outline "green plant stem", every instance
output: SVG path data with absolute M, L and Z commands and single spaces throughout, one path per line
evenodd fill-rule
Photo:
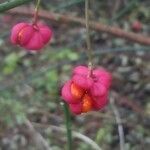
M 33 24 L 37 24 L 38 17 L 39 9 L 41 1 L 42 0 L 35 0 L 37 1 L 35 9 L 34 17 Z
M 88 58 L 88 60 L 89 58 L 88 63 L 90 70 L 92 70 L 92 53 L 91 42 L 90 38 L 89 23 L 89 0 L 85 0 L 85 18 L 86 32 L 86 40 L 87 46 Z
M 72 150 L 72 136 L 71 123 L 71 118 L 69 109 L 66 103 L 64 103 L 63 106 L 64 107 L 65 121 L 67 133 L 68 149 L 68 150 Z
M 1 3 L 0 6 L 0 13 L 1 13 L 8 10 L 18 6 L 21 5 L 22 5 L 29 2 L 34 1 L 32 0 L 7 0 L 7 2 Z

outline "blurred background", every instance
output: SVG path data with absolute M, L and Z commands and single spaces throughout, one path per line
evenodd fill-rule
M 39 18 L 39 21 L 43 21 L 52 28 L 54 33 L 52 41 L 40 52 L 35 54 L 29 53 L 22 48 L 15 46 L 10 43 L 10 33 L 12 26 L 19 22 L 23 21 L 32 22 L 32 15 L 27 17 L 21 13 L 17 14 L 5 12 L 0 15 L 0 150 L 48 150 L 48 148 L 54 150 L 66 150 L 66 136 L 64 131 L 65 123 L 63 111 L 61 104 L 60 90 L 64 82 L 70 78 L 71 72 L 73 67 L 79 64 L 87 65 L 85 27 L 80 25 L 63 23 L 51 20 Z M 102 66 L 109 70 L 113 76 L 113 84 L 111 90 L 111 98 L 114 102 L 110 104 L 103 110 L 98 112 L 93 112 L 77 116 L 72 116 L 72 130 L 84 135 L 93 141 L 90 142 L 80 136 L 75 136 L 73 140 L 74 144 L 74 150 L 95 150 L 91 142 L 97 143 L 102 150 L 120 150 L 119 143 L 118 127 L 114 110 L 118 112 L 124 132 L 125 143 L 124 150 L 150 150 L 150 69 L 150 47 L 134 43 L 128 40 L 121 39 L 105 33 L 91 30 L 91 36 L 93 52 L 93 60 L 96 66 Z M 90 16 L 92 20 L 113 26 L 119 27 L 125 30 L 149 36 L 150 34 L 150 0 L 93 0 L 91 7 Z M 84 18 L 84 0 L 42 0 L 41 8 L 49 13 L 54 12 L 60 14 Z M 32 14 L 31 10 L 35 5 L 31 3 L 14 9 L 20 9 L 23 7 L 28 12 Z M 0 3 L 6 1 L 1 0 Z

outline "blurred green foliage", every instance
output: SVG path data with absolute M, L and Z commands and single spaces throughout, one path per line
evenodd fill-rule
M 3 73 L 6 75 L 13 73 L 17 67 L 17 63 L 20 59 L 19 55 L 17 53 L 13 52 L 9 54 L 5 57 L 4 62 L 5 64 L 3 69 Z
M 26 118 L 25 109 L 24 105 L 22 105 L 22 103 L 16 100 L 10 98 L 8 99 L 0 98 L 0 120 L 1 120 L 3 124 L 7 125 L 9 127 L 13 127 L 17 122 L 17 124 L 21 124 L 24 123 L 24 122 Z
M 2 121 L 4 121 L 8 126 L 12 125 L 16 122 L 17 123 L 21 123 L 24 119 L 28 112 L 28 109 L 39 107 L 41 108 L 50 109 L 50 111 L 54 111 L 56 109 L 59 97 L 58 92 L 59 94 L 59 90 L 60 82 L 59 80 L 62 69 L 68 71 L 69 71 L 70 67 L 68 69 L 68 64 L 60 66 L 60 69 L 56 67 L 53 68 L 54 63 L 58 62 L 61 64 L 64 60 L 69 61 L 74 61 L 78 59 L 80 55 L 76 52 L 70 49 L 64 48 L 65 49 L 61 49 L 53 51 L 46 50 L 45 52 L 38 56 L 39 61 L 41 61 L 40 64 L 42 64 L 42 68 L 39 71 L 38 66 L 33 60 L 35 59 L 36 55 L 34 55 L 30 58 L 26 57 L 26 54 L 19 53 L 15 52 L 10 53 L 6 56 L 4 60 L 2 73 L 0 77 L 3 79 L 6 75 L 8 76 L 12 75 L 12 80 L 11 81 L 13 85 L 9 87 L 9 86 L 4 90 L 6 91 L 0 91 L 1 92 L 0 97 L 0 106 L 4 109 L 0 109 L 1 114 L 3 117 Z M 30 73 L 26 76 L 23 68 L 27 68 L 27 72 L 32 72 L 30 75 Z M 21 76 L 23 79 L 23 84 L 17 84 L 21 81 L 17 79 Z M 34 67 L 36 71 L 32 71 L 33 67 Z M 19 64 L 19 62 L 22 62 L 22 65 Z M 29 108 L 25 110 L 24 108 Z M 46 65 L 45 67 L 45 63 L 46 61 Z M 25 82 L 29 80 L 29 82 Z M 25 100 L 28 99 L 28 101 Z M 35 64 L 36 66 L 33 65 Z M 5 118 L 4 116 L 5 113 Z

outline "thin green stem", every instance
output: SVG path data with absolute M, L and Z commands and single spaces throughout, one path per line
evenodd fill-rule
M 65 121 L 67 133 L 67 138 L 68 146 L 68 150 L 72 150 L 72 136 L 71 123 L 71 118 L 69 109 L 66 103 L 64 103 L 63 106 L 64 107 Z
M 36 7 L 35 6 L 35 11 L 38 11 L 40 6 L 41 0 L 37 0 Z
M 35 24 L 36 26 L 37 23 L 39 10 L 40 6 L 41 0 L 35 0 L 37 1 L 35 9 L 34 19 L 33 24 Z
M 89 0 L 85 0 L 85 17 L 86 31 L 86 40 L 87 46 L 88 58 L 88 62 L 89 64 L 88 63 L 90 70 L 92 67 L 92 53 L 91 42 L 90 38 L 89 23 Z
M 85 0 L 85 18 L 86 24 L 85 22 L 86 26 L 86 38 L 87 48 L 88 58 L 88 62 L 89 74 L 88 75 L 89 77 L 92 76 L 92 70 L 93 66 L 92 61 L 92 54 L 91 41 L 90 37 L 89 22 L 89 0 Z
M 1 3 L 0 6 L 0 13 L 1 13 L 8 10 L 13 8 L 24 4 L 30 2 L 34 0 L 7 0 L 7 2 Z

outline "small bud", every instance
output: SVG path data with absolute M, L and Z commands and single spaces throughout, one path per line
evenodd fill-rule
M 136 32 L 138 32 L 142 30 L 142 23 L 141 22 L 137 20 L 136 22 L 135 20 L 132 24 L 132 30 Z

